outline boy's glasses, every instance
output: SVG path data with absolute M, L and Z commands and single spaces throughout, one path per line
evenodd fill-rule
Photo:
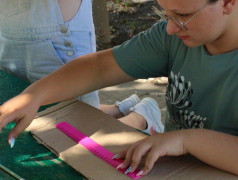
M 178 18 L 171 16 L 170 16 L 166 14 L 165 13 L 162 9 L 162 11 L 157 9 L 158 8 L 154 7 L 153 8 L 156 14 L 158 14 L 162 19 L 167 21 L 170 20 L 178 27 L 183 30 L 187 31 L 188 30 L 186 26 L 186 24 L 187 24 L 195 17 L 199 14 L 201 10 L 207 6 L 209 2 L 208 2 L 202 6 L 195 14 L 184 23 L 179 20 Z

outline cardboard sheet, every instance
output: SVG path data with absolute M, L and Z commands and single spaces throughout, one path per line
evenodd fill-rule
M 109 165 L 97 157 L 92 154 L 85 148 L 81 145 L 75 142 L 60 131 L 55 128 L 55 124 L 65 121 L 113 153 L 118 153 L 132 143 L 138 140 L 142 139 L 147 136 L 136 130 L 121 123 L 115 119 L 88 105 L 75 100 L 72 100 L 67 102 L 61 103 L 46 110 L 38 114 L 38 116 L 27 130 L 30 130 L 36 139 L 41 143 L 47 147 L 69 165 L 89 179 L 100 180 L 121 180 L 130 179 L 130 178 L 119 172 Z M 172 179 L 238 179 L 238 177 L 211 167 L 188 155 L 189 156 L 173 157 L 166 157 L 159 159 L 151 172 L 147 175 L 139 179 L 143 180 Z M 142 168 L 143 164 L 139 167 Z

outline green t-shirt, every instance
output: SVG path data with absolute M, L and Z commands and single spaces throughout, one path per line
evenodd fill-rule
M 204 46 L 191 48 L 184 45 L 183 41 L 179 39 L 176 35 L 169 36 L 166 31 L 167 22 L 162 22 L 156 24 L 150 29 L 137 35 L 130 40 L 117 47 L 113 48 L 113 53 L 119 66 L 129 75 L 136 78 L 144 78 L 164 76 L 168 77 L 169 81 L 166 92 L 167 114 L 165 126 L 166 131 L 178 129 L 197 128 L 202 128 L 211 129 L 235 135 L 238 135 L 238 50 L 218 55 L 211 56 L 206 50 Z

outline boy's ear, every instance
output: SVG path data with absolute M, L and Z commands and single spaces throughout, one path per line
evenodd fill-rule
M 237 2 L 237 0 L 223 0 L 223 4 L 224 2 L 223 6 L 224 10 L 223 9 L 224 14 L 230 14 L 233 10 Z

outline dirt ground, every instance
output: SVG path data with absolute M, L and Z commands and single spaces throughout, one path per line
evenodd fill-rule
M 140 32 L 145 30 L 149 28 L 156 22 L 160 19 L 159 18 L 156 14 L 152 8 L 154 6 L 158 8 L 159 8 L 157 3 L 156 0 L 121 0 L 107 0 L 107 6 L 109 17 L 109 22 L 111 30 L 111 38 L 112 36 L 111 43 L 111 47 L 118 45 L 129 39 L 133 38 L 132 37 Z
M 130 39 L 137 34 L 150 28 L 152 25 L 160 20 L 159 16 L 154 12 L 153 7 L 160 8 L 156 0 L 107 0 L 107 6 L 109 17 L 109 22 L 111 30 L 111 44 L 105 48 L 113 47 L 122 43 Z M 157 78 L 150 80 L 154 85 L 166 85 L 168 80 L 168 79 L 163 77 L 161 78 Z M 99 49 L 105 49 L 102 44 Z

